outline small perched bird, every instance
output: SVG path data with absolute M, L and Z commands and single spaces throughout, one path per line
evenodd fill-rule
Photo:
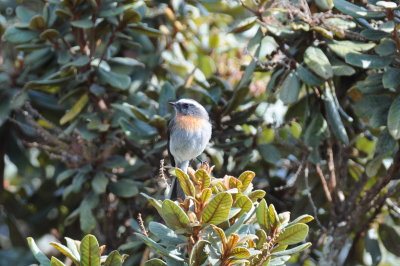
M 168 125 L 168 150 L 170 157 L 172 166 L 179 168 L 186 173 L 190 160 L 194 159 L 200 155 L 204 150 L 211 137 L 211 133 L 212 129 L 208 113 L 204 107 L 196 101 L 192 99 L 181 99 L 176 102 L 169 102 L 175 108 L 175 116 L 170 121 Z M 171 199 L 184 198 L 184 194 L 177 181 L 174 177 L 171 188 L 170 197 Z

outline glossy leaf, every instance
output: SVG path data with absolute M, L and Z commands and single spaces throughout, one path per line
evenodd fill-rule
M 205 208 L 202 213 L 202 222 L 205 223 L 213 224 L 217 225 L 224 221 L 228 218 L 230 209 L 232 207 L 232 203 L 233 203 L 232 197 L 229 193 L 223 192 L 218 194 L 209 202 Z
M 208 256 L 205 250 L 205 248 L 209 243 L 208 241 L 204 240 L 200 240 L 194 245 L 190 255 L 190 257 L 189 261 L 190 265 L 203 265 L 203 264 L 206 260 Z
M 325 79 L 329 79 L 333 76 L 333 72 L 332 68 L 328 59 L 321 49 L 314 47 L 308 47 L 305 52 L 304 55 L 304 61 L 309 68 L 315 73 L 321 77 Z
M 114 250 L 108 255 L 106 260 L 104 264 L 104 266 L 122 266 L 122 258 L 118 251 Z
M 174 230 L 187 228 L 189 225 L 189 218 L 185 212 L 174 202 L 170 200 L 165 200 L 162 205 L 162 216 L 169 227 Z
M 376 69 L 383 68 L 387 66 L 391 63 L 392 59 L 391 57 L 384 57 L 372 55 L 360 54 L 354 53 L 350 53 L 345 56 L 346 63 L 359 67 L 366 69 Z
M 50 266 L 50 261 L 44 254 L 37 246 L 33 238 L 29 237 L 27 239 L 29 247 L 35 258 L 41 265 L 46 266 Z
M 277 239 L 277 243 L 284 245 L 289 245 L 296 244 L 304 240 L 308 233 L 309 229 L 309 227 L 305 224 L 301 223 L 298 223 L 288 226 L 279 234 Z
M 81 257 L 80 265 L 85 266 L 100 266 L 100 262 L 99 245 L 95 236 L 89 234 L 85 236 L 82 240 L 80 247 L 80 251 Z
M 69 122 L 75 118 L 81 112 L 88 102 L 89 98 L 87 93 L 84 93 L 79 99 L 72 107 L 70 110 L 66 112 L 64 116 L 60 119 L 60 124 L 63 125 Z
M 389 131 L 393 138 L 397 140 L 400 139 L 400 118 L 399 120 L 400 114 L 400 97 L 397 97 L 392 103 L 390 106 L 388 117 L 388 127 Z
M 120 181 L 114 182 L 109 185 L 110 191 L 119 197 L 128 198 L 132 197 L 138 194 L 139 192 L 137 185 L 134 180 L 128 179 L 121 179 Z
M 297 101 L 300 90 L 300 83 L 298 78 L 295 72 L 293 71 L 286 76 L 281 86 L 281 89 L 279 95 L 280 99 L 286 104 L 290 104 L 296 101 Z
M 193 184 L 188 175 L 178 168 L 175 168 L 175 174 L 179 181 L 179 184 L 182 189 L 187 196 L 195 196 L 195 188 Z

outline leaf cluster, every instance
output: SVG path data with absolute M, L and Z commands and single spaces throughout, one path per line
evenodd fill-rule
M 185 194 L 185 199 L 159 201 L 147 195 L 143 194 L 156 209 L 164 221 L 165 225 L 155 222 L 150 222 L 149 226 L 150 236 L 146 233 L 136 233 L 134 234 L 155 251 L 157 255 L 161 256 L 165 261 L 155 258 L 147 261 L 145 265 L 234 265 L 238 264 L 255 265 L 271 265 L 282 264 L 289 260 L 291 256 L 311 246 L 309 242 L 299 245 L 307 236 L 309 228 L 305 223 L 313 220 L 312 216 L 304 215 L 290 222 L 290 213 L 286 212 L 278 214 L 273 204 L 268 206 L 264 198 L 266 192 L 262 190 L 253 190 L 253 179 L 256 173 L 249 171 L 242 173 L 238 178 L 226 175 L 222 178 L 216 178 L 212 176 L 212 169 L 203 164 L 203 167 L 195 171 L 190 168 L 188 175 L 177 168 L 174 171 Z M 297 245 L 288 249 L 288 245 Z

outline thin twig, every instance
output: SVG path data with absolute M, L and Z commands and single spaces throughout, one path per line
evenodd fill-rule
M 144 225 L 144 221 L 143 221 L 141 213 L 139 213 L 138 216 L 138 222 L 141 229 L 141 231 L 144 235 L 148 237 L 148 234 L 146 230 Z
M 304 169 L 305 184 L 307 192 L 307 196 L 309 200 L 311 206 L 313 210 L 315 220 L 318 226 L 325 232 L 328 230 L 321 224 L 321 223 L 318 218 L 318 213 L 317 208 L 312 198 L 311 194 L 311 190 L 309 186 L 308 175 L 309 177 L 309 170 L 308 165 L 307 163 Z
M 328 169 L 330 173 L 329 185 L 329 189 L 330 193 L 333 193 L 336 189 L 336 185 L 337 183 L 336 178 L 336 174 L 333 155 L 332 145 L 331 141 L 328 141 L 327 149 L 328 161 Z
M 321 183 L 323 187 L 324 192 L 327 199 L 330 204 L 332 203 L 332 197 L 330 192 L 326 181 L 323 173 L 321 167 L 320 169 L 319 165 L 315 165 L 316 171 L 320 179 Z

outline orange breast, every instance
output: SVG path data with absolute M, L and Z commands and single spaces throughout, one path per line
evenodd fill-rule
M 187 130 L 191 130 L 193 131 L 199 129 L 203 126 L 206 121 L 205 119 L 197 117 L 192 116 L 182 115 L 178 114 L 175 119 L 176 126 L 179 128 Z

